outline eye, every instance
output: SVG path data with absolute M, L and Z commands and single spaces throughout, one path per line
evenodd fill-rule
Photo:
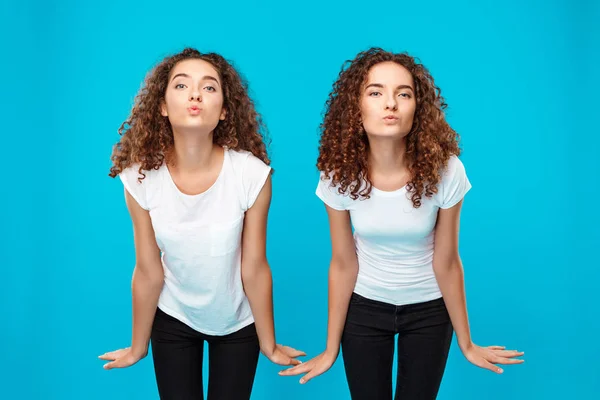
M 176 87 L 174 88 L 178 89 L 182 89 L 186 87 L 186 85 L 180 83 L 174 86 Z
M 212 86 L 206 86 L 205 89 L 206 90 L 210 92 L 215 92 L 216 90 L 216 88 Z
M 372 92 L 369 95 L 369 96 L 374 97 L 379 97 L 377 96 L 381 95 L 381 93 L 376 91 Z
M 408 93 L 400 93 L 400 96 L 409 99 L 407 98 L 411 98 L 411 95 Z

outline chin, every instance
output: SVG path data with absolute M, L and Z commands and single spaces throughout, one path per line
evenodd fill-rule
M 209 131 L 213 131 L 217 124 L 212 123 L 208 123 L 199 119 L 198 120 L 186 121 L 180 124 L 174 125 L 174 129 L 194 130 Z
M 388 139 L 400 139 L 405 138 L 408 134 L 408 132 L 404 131 L 400 131 L 397 129 L 381 129 L 374 132 L 368 134 L 368 136 L 375 138 Z

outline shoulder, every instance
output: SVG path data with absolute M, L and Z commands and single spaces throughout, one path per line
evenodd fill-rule
M 441 180 L 441 187 L 436 196 L 438 199 L 438 205 L 442 208 L 450 208 L 463 198 L 466 193 L 471 189 L 471 184 L 467 176 L 464 164 L 456 155 L 452 155 L 448 161 L 446 167 L 442 173 Z
M 271 167 L 250 152 L 245 150 L 238 150 L 226 149 L 231 161 L 234 170 L 242 175 L 253 175 L 257 173 L 261 175 L 271 170 Z
M 141 169 L 141 164 L 135 163 L 128 167 L 123 170 L 119 175 L 120 178 L 129 182 L 130 183 L 134 183 L 136 182 L 141 185 L 147 185 L 155 179 L 161 169 L 164 168 L 164 165 L 159 168 L 158 170 L 154 169 L 149 170 Z
M 236 150 L 226 149 L 227 156 L 230 158 L 233 172 L 241 195 L 242 207 L 244 211 L 249 209 L 253 205 L 269 176 L 271 171 L 271 167 L 248 151 L 242 150 Z
M 158 170 L 147 170 L 141 169 L 141 165 L 136 163 L 126 168 L 118 175 L 124 186 L 130 194 L 138 203 L 141 207 L 147 210 L 149 209 L 149 199 L 153 190 L 150 189 L 156 181 L 156 177 L 159 172 Z
M 238 164 L 243 163 L 249 158 L 247 157 L 253 156 L 251 152 L 244 150 L 235 150 L 227 148 L 223 149 L 229 156 L 232 162 L 233 163 L 237 165 Z
M 455 155 L 451 155 L 448 160 L 447 164 L 442 173 L 442 177 L 452 176 L 458 174 L 465 174 L 465 167 L 463 163 L 459 158 L 459 157 Z
M 340 193 L 340 187 L 339 183 L 334 183 L 334 172 L 327 174 L 320 170 L 318 184 L 316 190 L 316 195 L 326 204 L 332 208 L 338 210 L 348 210 L 353 201 L 347 192 L 343 193 Z

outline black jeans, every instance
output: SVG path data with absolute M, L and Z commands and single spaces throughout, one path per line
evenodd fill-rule
M 203 389 L 202 372 L 204 341 L 208 341 L 209 359 L 209 371 L 208 400 L 249 400 L 259 357 L 259 343 L 254 323 L 234 333 L 222 336 L 211 336 L 200 333 L 178 320 L 157 309 L 151 336 L 152 351 L 156 378 L 160 398 L 164 400 L 204 400 Z
M 395 400 L 427 400 L 436 398 L 444 371 L 453 333 L 451 322 L 443 298 L 421 303 L 399 306 L 368 299 L 354 293 L 351 298 L 341 344 L 344 364 L 352 400 L 392 400 L 392 373 L 395 335 L 398 334 L 398 367 L 397 383 Z

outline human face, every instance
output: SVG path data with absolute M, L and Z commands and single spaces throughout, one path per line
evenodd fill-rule
M 369 70 L 367 80 L 362 92 L 360 104 L 363 127 L 369 136 L 380 137 L 403 138 L 409 133 L 412 128 L 416 105 L 413 77 L 407 69 L 397 63 L 389 61 L 376 64 Z
M 206 132 L 212 132 L 221 120 L 225 119 L 226 111 L 223 106 L 224 102 L 222 83 L 218 73 L 212 64 L 200 59 L 189 59 L 177 63 L 171 71 L 164 101 L 161 105 L 161 114 L 168 118 L 174 130 L 196 130 Z

